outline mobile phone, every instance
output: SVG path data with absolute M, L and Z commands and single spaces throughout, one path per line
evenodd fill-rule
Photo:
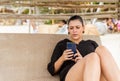
M 73 54 L 77 53 L 76 48 L 76 44 L 72 42 L 67 42 L 67 49 L 70 49 L 75 53 Z

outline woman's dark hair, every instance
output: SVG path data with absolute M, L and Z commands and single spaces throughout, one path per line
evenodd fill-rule
M 70 21 L 75 20 L 79 20 L 82 24 L 83 27 L 84 25 L 83 20 L 81 16 L 77 15 L 75 15 L 71 17 L 70 18 L 68 21 L 68 26 L 70 22 Z
M 63 22 L 65 24 L 67 24 L 67 21 L 63 20 L 60 21 Z

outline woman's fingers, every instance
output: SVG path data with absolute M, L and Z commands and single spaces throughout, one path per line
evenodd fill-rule
M 82 59 L 83 58 L 79 51 L 77 49 L 77 53 L 73 56 L 75 57 L 75 62 L 77 62 L 77 61 Z
M 78 50 L 76 48 L 77 53 L 73 54 L 75 53 L 70 49 L 66 49 L 63 53 L 63 55 L 62 55 L 64 59 L 64 61 L 67 60 L 73 60 L 74 58 L 74 61 L 77 61 L 81 59 L 82 57 L 82 56 Z
M 67 49 L 65 50 L 66 52 L 73 51 L 71 49 Z
M 73 53 L 71 49 L 68 49 L 64 51 L 62 56 L 64 57 L 64 60 L 71 60 L 73 56 Z
M 68 60 L 72 60 L 73 56 L 74 55 L 70 55 L 64 59 Z
M 66 56 L 69 58 L 74 56 L 72 55 L 74 54 L 70 54 Z
M 82 59 L 82 57 L 76 57 L 75 59 L 75 63 L 76 62 Z

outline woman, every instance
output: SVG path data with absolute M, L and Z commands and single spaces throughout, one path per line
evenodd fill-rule
M 115 30 L 115 25 L 112 18 L 107 18 L 106 21 L 107 25 L 109 30 L 114 32 Z
M 67 22 L 65 20 L 61 20 L 60 22 L 59 20 L 59 30 L 55 33 L 58 34 L 68 34 L 67 26 Z
M 82 35 L 83 35 L 85 29 L 84 26 L 83 21 L 81 17 L 77 15 L 76 15 L 74 16 L 73 16 L 69 19 L 68 24 L 69 39 L 65 39 L 58 42 L 55 48 L 52 56 L 51 59 L 50 63 L 48 65 L 48 70 L 51 74 L 52 75 L 59 74 L 60 78 L 60 81 L 120 81 L 119 75 L 120 77 L 119 69 L 116 64 L 113 58 L 108 50 L 103 46 L 98 46 L 98 44 L 94 41 L 90 40 L 86 40 L 86 41 L 82 39 Z M 77 53 L 75 54 L 72 53 L 74 52 L 70 49 L 66 49 L 66 46 L 67 42 L 74 42 L 76 45 L 77 50 L 76 48 Z M 76 58 L 73 58 L 73 54 L 75 56 Z

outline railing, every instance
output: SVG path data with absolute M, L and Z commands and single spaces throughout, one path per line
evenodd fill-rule
M 89 12 L 77 13 L 77 11 L 74 13 L 70 13 L 62 15 L 63 14 L 53 14 L 45 15 L 47 14 L 43 15 L 45 14 L 40 15 L 32 14 L 32 15 L 16 14 L 0 14 L 0 18 L 3 19 L 9 18 L 16 19 L 16 18 L 19 19 L 68 19 L 69 17 L 70 16 L 75 14 L 80 15 L 85 19 L 98 18 L 105 18 L 107 17 L 116 18 L 120 17 L 120 1 L 118 0 L 0 0 L 0 5 L 11 5 L 27 7 L 33 7 L 37 6 L 42 7 L 50 7 L 55 8 L 54 11 L 57 11 L 57 7 L 59 9 L 72 9 L 76 10 L 83 9 L 81 10 L 90 9 L 95 9 L 99 8 L 104 9 L 108 9 L 108 11 L 99 12 L 95 13 L 97 12 Z M 76 2 L 103 2 L 108 4 L 98 5 L 100 4 L 92 4 L 94 5 L 89 4 L 85 5 L 87 4 L 83 5 L 85 4 L 80 5 L 76 5 Z M 109 10 L 110 8 L 114 10 Z

